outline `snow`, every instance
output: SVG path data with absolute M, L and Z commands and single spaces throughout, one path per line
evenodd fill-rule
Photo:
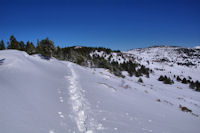
M 200 49 L 200 46 L 195 46 L 196 49 Z
M 198 133 L 200 129 L 199 125 L 200 118 L 190 113 L 180 111 L 179 105 L 185 106 L 192 110 L 193 114 L 200 115 L 200 93 L 189 89 L 187 85 L 176 82 L 172 85 L 166 85 L 161 82 L 157 81 L 158 76 L 163 73 L 170 75 L 169 71 L 172 71 L 171 76 L 175 73 L 179 74 L 183 71 L 182 76 L 190 75 L 194 79 L 198 79 L 199 72 L 199 67 L 193 69 L 181 66 L 172 67 L 162 64 L 149 64 L 149 68 L 162 68 L 167 71 L 154 70 L 154 74 L 150 74 L 150 78 L 142 77 L 144 83 L 138 83 L 138 77 L 129 77 L 127 72 L 123 72 L 126 78 L 120 78 L 113 75 L 104 69 L 97 69 L 84 67 L 65 61 L 59 61 L 55 59 L 46 60 L 42 59 L 37 55 L 29 56 L 24 52 L 13 50 L 4 50 L 0 52 L 0 60 L 5 59 L 0 66 L 0 132 L 5 133 L 11 133 L 15 132 L 20 133 L 83 133 L 145 133 L 151 132 L 158 133 L 186 133 L 190 132 L 194 133 Z M 143 54 L 139 54 L 137 58 L 141 58 Z M 145 60 L 139 61 L 145 64 Z M 146 59 L 151 57 L 146 55 Z
M 81 87 L 82 86 L 78 86 L 77 79 L 78 78 L 77 75 L 74 70 L 71 63 L 68 63 L 68 68 L 70 68 L 72 74 L 73 75 L 69 77 L 65 77 L 70 81 L 69 93 L 71 101 L 73 111 L 75 116 L 75 120 L 78 128 L 80 132 L 93 133 L 94 127 L 96 125 L 93 125 L 94 121 L 90 118 L 88 113 L 90 113 L 90 109 L 89 104 L 85 97 L 83 92 L 84 92 Z
M 161 47 L 155 47 L 139 49 L 130 50 L 130 51 L 124 53 L 135 58 L 137 62 L 138 62 L 153 70 L 154 70 L 155 74 L 161 75 L 167 75 L 171 77 L 173 77 L 173 75 L 178 75 L 181 77 L 189 78 L 188 77 L 188 76 L 192 77 L 193 82 L 194 81 L 199 80 L 200 70 L 200 57 L 199 59 L 200 54 L 200 51 L 195 51 L 194 54 L 199 55 L 199 56 L 187 56 L 185 53 L 179 53 L 178 50 L 182 48 L 178 47 L 174 47 L 165 46 Z M 187 63 L 190 62 L 194 64 L 194 66 L 188 66 L 190 67 L 178 65 L 177 63 Z M 160 61 L 163 59 L 167 59 L 169 61 Z M 194 50 L 196 49 L 191 49 Z
M 114 61 L 119 63 L 120 64 L 126 62 L 130 61 L 129 60 L 128 58 L 122 57 L 124 56 L 118 53 L 112 52 L 109 54 L 107 54 L 107 53 L 103 51 L 99 51 L 95 50 L 95 51 L 90 53 L 91 58 L 92 57 L 95 56 L 104 57 L 105 59 L 111 61 L 109 62 L 113 62 Z

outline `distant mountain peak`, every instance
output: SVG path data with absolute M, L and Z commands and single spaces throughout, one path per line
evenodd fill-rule
M 200 49 L 200 46 L 196 46 L 193 48 L 197 49 Z
M 156 45 L 148 47 L 149 48 L 160 48 L 158 47 L 163 48 L 179 48 L 180 46 L 167 45 L 165 44 L 163 45 Z

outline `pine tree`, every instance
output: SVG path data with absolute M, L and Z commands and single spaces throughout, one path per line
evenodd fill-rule
M 200 91 L 200 82 L 198 81 L 195 82 L 196 89 L 194 90 L 199 91 Z
M 141 77 L 140 79 L 139 77 L 138 82 L 143 83 L 143 81 Z
M 63 59 L 63 55 L 62 50 L 58 45 L 55 49 L 54 53 L 54 57 L 56 57 L 58 59 Z
M 173 84 L 174 82 L 174 81 L 170 79 L 170 78 L 165 76 L 164 83 L 167 84 Z
M 7 48 L 10 49 L 15 49 L 20 50 L 20 46 L 19 43 L 13 35 L 10 37 L 10 43 L 9 43 Z
M 195 88 L 195 85 L 193 81 L 191 81 L 189 85 L 190 88 L 193 89 Z
M 178 75 L 176 79 L 177 81 L 181 81 L 180 77 Z
M 182 82 L 183 84 L 187 84 L 187 82 L 186 78 L 183 78 Z
M 26 46 L 23 41 L 20 41 L 19 44 L 20 49 L 18 50 L 25 51 L 25 48 Z
M 40 41 L 37 47 L 37 52 L 39 53 L 46 58 L 49 59 L 52 57 L 55 49 L 54 44 L 55 43 L 47 38 L 45 39 Z
M 160 81 L 164 81 L 165 78 L 161 75 L 160 76 L 158 79 Z
M 28 54 L 30 54 L 30 55 L 35 53 L 35 47 L 33 43 L 31 42 L 30 44 L 29 40 L 26 45 L 25 49 Z
M 0 50 L 5 50 L 5 45 L 3 40 L 1 40 L 0 45 Z
M 158 79 L 159 81 L 163 81 L 164 84 L 173 84 L 175 82 L 172 80 L 168 77 L 166 75 L 164 76 L 161 75 Z

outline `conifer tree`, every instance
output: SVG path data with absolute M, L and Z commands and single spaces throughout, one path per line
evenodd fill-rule
M 31 42 L 30 44 L 29 40 L 26 45 L 26 49 L 25 47 L 27 53 L 30 54 L 30 55 L 35 53 L 35 47 L 33 43 Z
M 45 39 L 40 41 L 37 47 L 37 52 L 41 54 L 43 56 L 48 59 L 52 57 L 55 49 L 54 44 L 55 43 L 47 38 Z
M 191 84 L 188 86 L 192 89 L 196 88 L 195 87 L 195 85 L 193 81 L 189 83 Z
M 15 49 L 20 50 L 20 46 L 19 43 L 13 35 L 10 37 L 10 43 L 9 43 L 7 48 L 10 49 Z
M 3 40 L 1 40 L 0 45 L 0 50 L 5 50 L 5 45 Z
M 58 45 L 55 49 L 54 53 L 54 57 L 58 58 L 59 59 L 63 59 L 63 54 L 62 50 Z
M 19 48 L 20 46 L 19 50 L 24 51 L 25 51 L 25 48 L 26 46 L 23 41 L 20 41 L 19 44 Z
M 187 82 L 186 78 L 183 78 L 182 82 L 183 84 L 187 84 Z
M 161 74 L 160 77 L 157 79 L 160 81 L 164 81 L 165 79 Z
M 196 89 L 194 90 L 199 91 L 200 91 L 200 82 L 198 81 L 195 82 Z
M 139 77 L 138 82 L 143 83 L 143 81 L 141 77 L 140 79 Z
M 176 79 L 177 81 L 181 81 L 180 77 L 178 75 Z

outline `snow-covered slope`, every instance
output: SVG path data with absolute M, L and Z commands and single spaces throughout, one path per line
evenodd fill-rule
M 167 85 L 157 81 L 158 75 L 164 71 L 155 71 L 149 78 L 142 77 L 144 83 L 138 83 L 138 78 L 134 77 L 129 77 L 127 73 L 123 72 L 126 78 L 120 78 L 113 75 L 108 71 L 104 69 L 93 69 L 79 66 L 70 62 L 60 61 L 53 59 L 47 60 L 41 59 L 38 55 L 30 56 L 23 52 L 12 50 L 5 50 L 0 52 L 0 132 L 5 133 L 94 133 L 145 133 L 149 132 L 160 133 L 198 133 L 200 129 L 199 125 L 200 121 L 200 97 L 200 93 L 192 90 L 186 85 L 176 82 L 172 85 Z M 194 72 L 191 78 L 198 79 L 199 69 L 188 69 L 183 72 L 189 74 L 189 70 Z M 179 105 L 185 106 L 192 110 L 192 113 L 184 112 L 180 110 Z M 155 67 L 160 67 L 160 65 L 155 65 Z M 153 63 L 150 67 L 154 68 Z M 145 61 L 140 62 L 145 64 Z M 170 68 L 172 66 L 165 66 Z M 171 68 L 172 71 L 176 70 Z
M 196 49 L 200 49 L 200 46 L 195 46 Z
M 167 46 L 155 46 L 157 47 L 142 48 L 138 49 L 134 49 L 124 53 L 128 55 L 129 56 L 134 57 L 136 61 L 150 68 L 155 72 L 157 72 L 164 75 L 168 75 L 171 77 L 174 75 L 178 75 L 182 77 L 184 77 L 188 79 L 188 76 L 192 77 L 194 81 L 199 80 L 200 70 L 200 50 L 198 49 L 191 48 L 187 48 Z

